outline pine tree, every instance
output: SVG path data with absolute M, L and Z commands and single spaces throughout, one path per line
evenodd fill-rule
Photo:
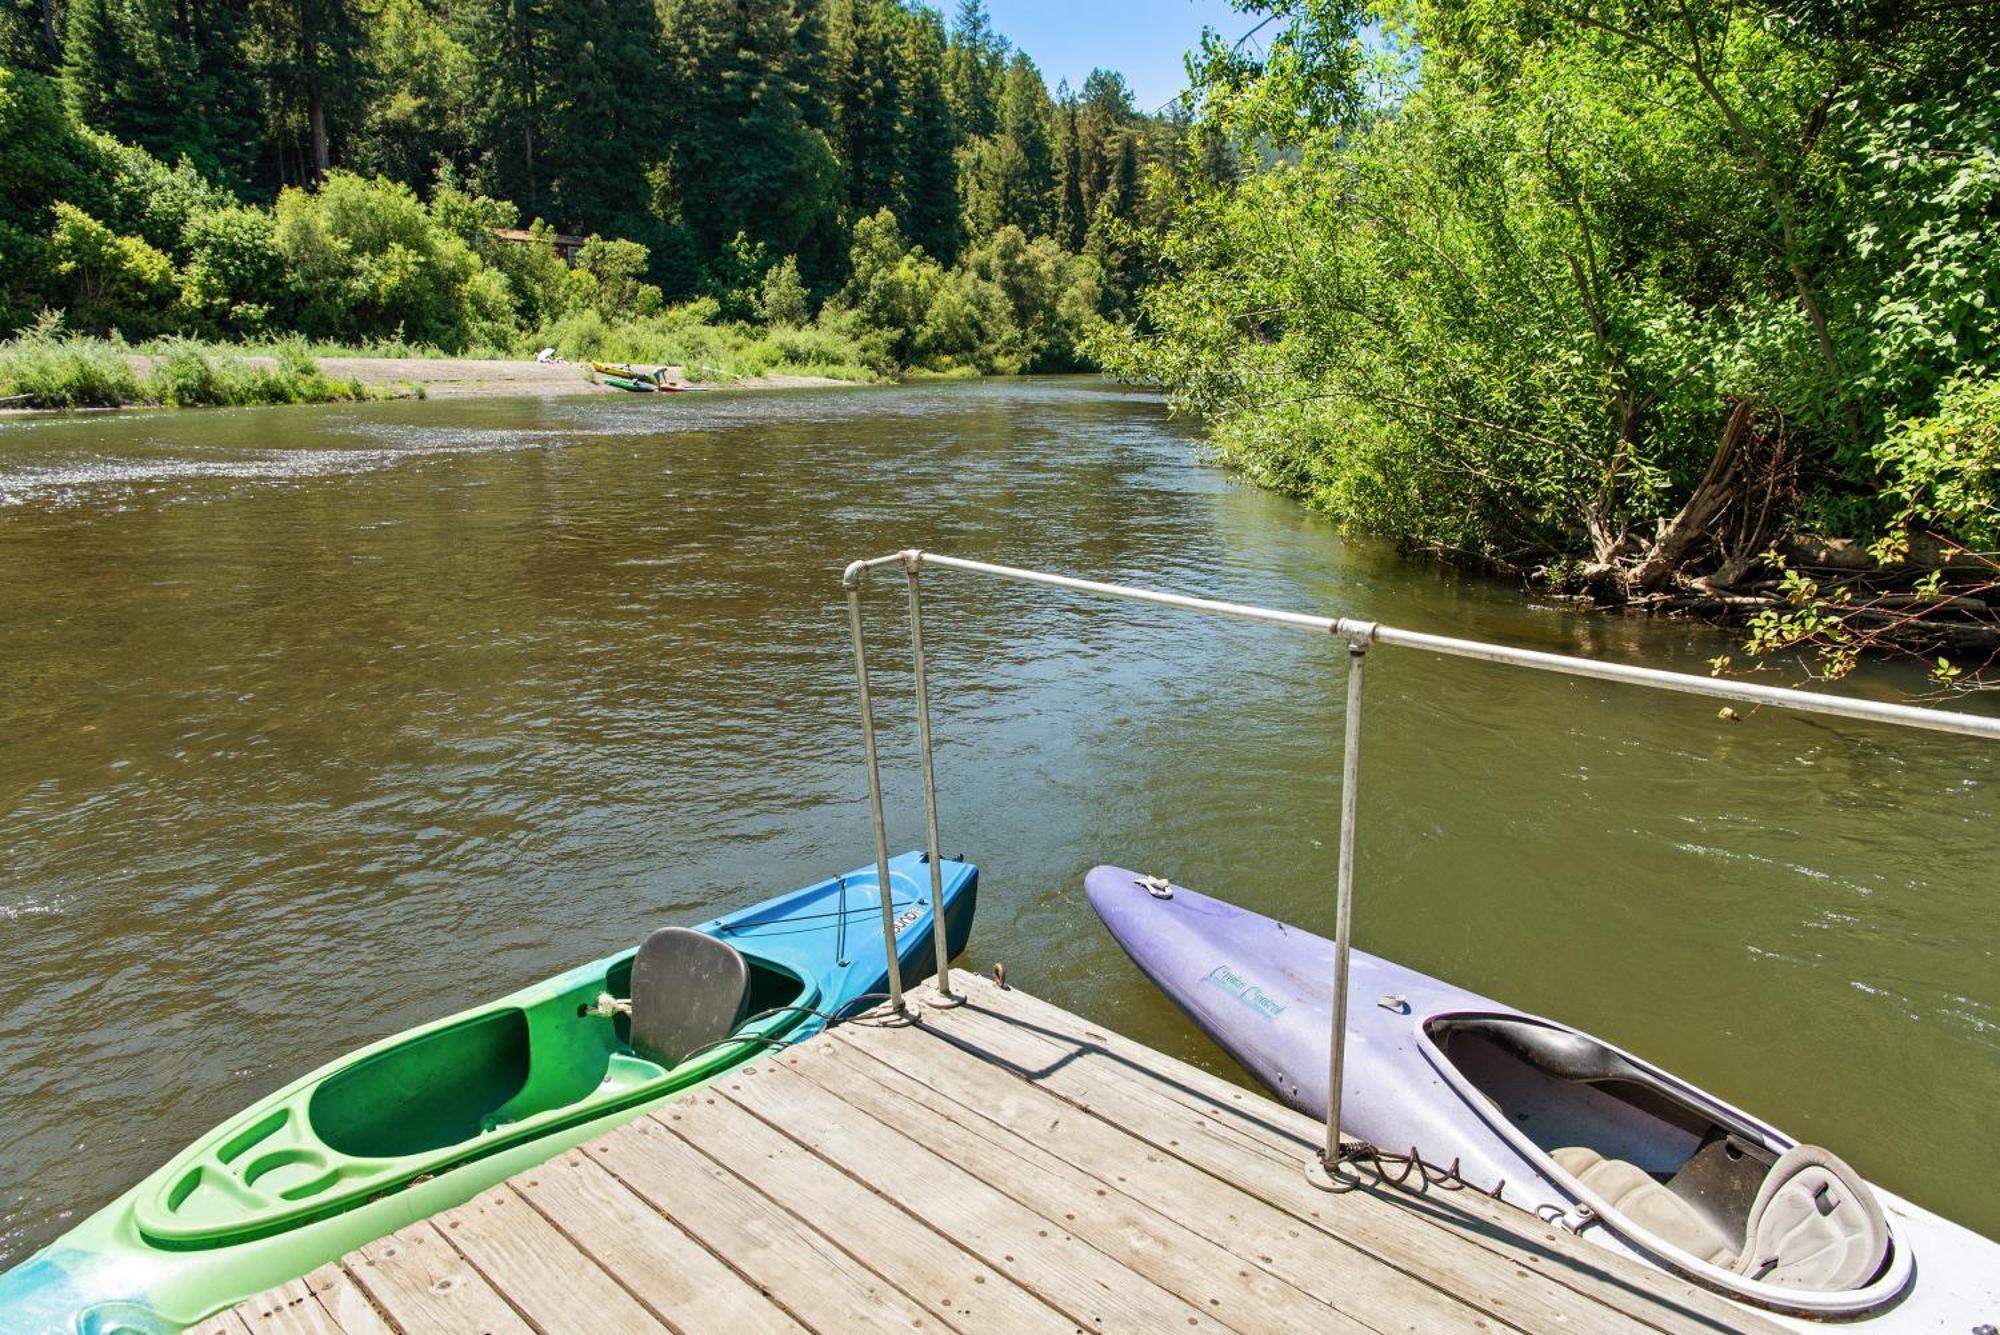
M 258 32 L 267 46 L 266 68 L 273 107 L 291 130 L 303 126 L 306 181 L 321 182 L 332 164 L 334 136 L 359 121 L 365 40 L 362 16 L 354 0 L 267 0 L 259 16 Z
M 1117 166 L 1117 138 L 1121 130 L 1135 119 L 1129 91 L 1120 74 L 1095 68 L 1085 82 L 1078 111 L 1078 126 L 1081 192 L 1086 216 L 1095 217 L 1101 201 L 1112 183 L 1112 176 Z
M 1083 200 L 1078 118 L 1075 98 L 1068 94 L 1066 86 L 1061 90 L 1056 149 L 1057 185 L 1056 189 L 1054 237 L 1063 248 L 1073 253 L 1080 252 L 1083 246 L 1088 217 Z
M 57 0 L 0 0 L 0 63 L 42 74 L 53 74 L 61 68 L 63 54 L 62 35 L 66 20 L 65 7 Z
M 897 189 L 897 213 L 909 237 L 946 265 L 954 261 L 960 244 L 955 152 L 958 142 L 945 76 L 946 33 L 937 12 L 920 8 L 907 19 L 900 56 L 903 97 Z
M 666 228 L 685 228 L 697 257 L 705 264 L 715 264 L 742 233 L 745 246 L 771 257 L 800 253 L 805 239 L 826 227 L 839 202 L 840 167 L 825 136 L 809 124 L 800 106 L 805 90 L 787 75 L 796 65 L 800 18 L 789 0 L 664 0 L 661 12 L 666 71 L 682 90 L 662 134 L 663 157 L 651 174 L 653 213 Z
M 895 0 L 835 0 L 829 23 L 829 40 L 838 95 L 834 111 L 834 143 L 847 175 L 847 204 L 854 215 L 867 217 L 885 206 L 900 214 L 898 191 L 902 94 L 901 30 L 909 15 Z
M 254 173 L 260 138 L 259 89 L 240 74 L 246 34 L 252 27 L 246 0 L 215 0 L 199 5 L 156 0 L 75 0 L 68 9 L 62 76 L 66 98 L 74 114 L 88 126 L 139 146 L 168 163 L 187 156 L 202 173 L 241 188 Z
M 960 0 L 946 51 L 946 79 L 957 128 L 963 142 L 988 137 L 998 128 L 998 102 L 1006 63 L 1007 43 L 994 32 L 983 0 Z
M 627 6 L 618 0 L 550 0 L 550 27 L 543 66 L 547 84 L 540 100 L 544 159 L 548 183 L 547 216 L 568 231 L 629 236 L 643 224 L 647 202 L 646 183 L 633 161 L 656 155 L 666 113 L 655 90 L 661 52 L 658 26 L 625 22 Z

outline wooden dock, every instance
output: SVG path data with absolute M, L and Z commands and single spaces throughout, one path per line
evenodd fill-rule
M 1776 1328 L 1696 1287 L 1645 1269 L 1470 1191 L 1322 1193 L 1302 1172 L 1322 1129 L 1308 1118 L 989 979 L 956 973 L 963 1004 L 943 1007 L 930 985 L 912 993 L 921 1022 L 890 1025 L 874 1014 L 754 1063 L 599 1139 L 205 1324 L 202 1335 L 266 1332 L 771 1332 L 876 1330 L 963 1331 L 1713 1331 Z

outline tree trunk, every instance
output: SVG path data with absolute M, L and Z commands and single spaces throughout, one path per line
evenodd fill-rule
M 309 120 L 311 141 L 312 177 L 314 185 L 322 184 L 330 167 L 330 160 L 324 100 L 316 85 L 309 94 Z
M 1727 420 L 1710 466 L 1679 512 L 1663 524 L 1649 554 L 1625 578 L 1628 591 L 1657 592 L 1704 545 L 1712 542 L 1723 549 L 1723 564 L 1711 581 L 1718 587 L 1728 587 L 1741 580 L 1771 537 L 1772 520 L 1783 521 L 1784 514 L 1772 515 L 1775 502 L 1789 490 L 1784 482 L 1783 437 L 1762 459 L 1755 454 L 1758 443 L 1753 427 L 1761 405 L 1749 399 L 1737 401 Z M 1744 507 L 1733 526 L 1738 530 L 1734 552 L 1727 539 L 1716 539 L 1716 526 L 1733 507 Z

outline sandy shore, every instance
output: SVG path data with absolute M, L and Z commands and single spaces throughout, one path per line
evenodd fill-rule
M 586 364 L 539 364 L 529 360 L 508 361 L 438 358 L 321 357 L 314 360 L 324 374 L 338 380 L 357 380 L 392 396 L 414 397 L 419 386 L 425 398 L 550 398 L 589 395 L 625 395 L 629 393 L 594 381 Z M 736 381 L 690 384 L 689 388 L 765 390 L 855 386 L 857 382 L 807 375 L 769 375 Z M 0 420 L 52 411 L 0 402 Z M 129 361 L 143 373 L 150 371 L 150 357 L 134 354 Z M 248 364 L 267 368 L 275 364 L 273 357 L 244 357 Z M 122 412 L 130 408 L 87 408 L 78 412 Z
M 336 379 L 356 379 L 367 385 L 397 388 L 413 384 L 421 386 L 427 397 L 558 397 L 574 395 L 626 393 L 591 380 L 588 367 L 580 364 L 539 364 L 532 361 L 496 361 L 438 358 L 361 358 L 329 357 L 315 359 L 322 372 Z M 855 382 L 813 376 L 775 375 L 698 388 L 769 389 L 848 386 Z M 252 365 L 268 359 L 251 358 Z

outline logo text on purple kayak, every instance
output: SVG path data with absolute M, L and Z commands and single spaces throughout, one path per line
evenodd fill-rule
M 1285 1005 L 1266 994 L 1262 989 L 1226 965 L 1217 965 L 1206 977 L 1205 981 L 1220 988 L 1263 1016 L 1274 1017 L 1286 1009 Z

